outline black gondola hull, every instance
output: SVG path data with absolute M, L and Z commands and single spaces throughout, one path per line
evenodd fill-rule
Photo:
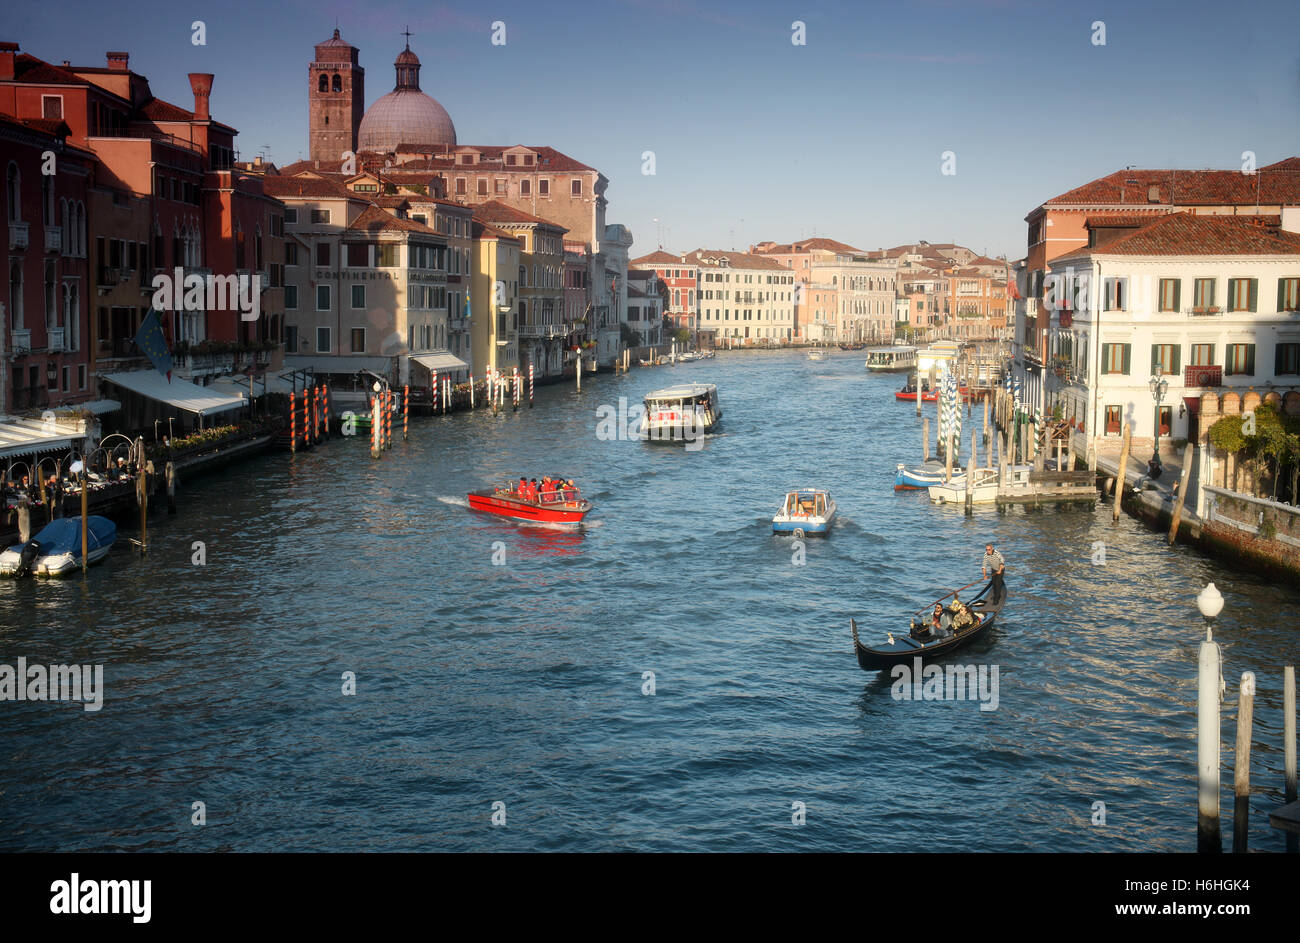
M 923 663 L 944 656 L 960 649 L 985 636 L 995 623 L 1005 603 L 1005 593 L 995 601 L 989 602 L 981 599 L 991 586 L 990 582 L 970 604 L 971 609 L 979 618 L 978 624 L 944 639 L 933 641 L 921 641 L 906 634 L 894 635 L 894 644 L 877 647 L 864 646 L 859 640 L 856 621 L 850 620 L 855 652 L 860 668 L 865 671 L 887 670 L 898 664 L 910 665 L 919 657 Z

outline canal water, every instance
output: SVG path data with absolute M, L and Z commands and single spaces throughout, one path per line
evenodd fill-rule
M 380 461 L 370 461 L 365 440 L 338 440 L 305 455 L 272 454 L 182 485 L 179 515 L 154 515 L 147 558 L 130 552 L 133 524 L 122 522 L 118 547 L 84 581 L 0 583 L 0 664 L 103 664 L 105 697 L 99 712 L 68 703 L 0 702 L 0 847 L 9 850 L 968 850 L 1169 851 L 1195 848 L 1195 672 L 1202 627 L 1192 597 L 1212 579 L 1228 600 L 1216 631 L 1225 654 L 1224 829 L 1230 835 L 1231 726 L 1240 671 L 1257 672 L 1252 847 L 1282 849 L 1265 813 L 1282 799 L 1281 665 L 1297 661 L 1300 593 L 1191 551 L 1103 508 L 979 509 L 972 515 L 891 490 L 895 462 L 917 459 L 921 437 L 913 406 L 894 401 L 900 377 L 867 375 L 861 353 L 834 353 L 820 363 L 796 353 L 722 353 L 714 360 L 539 390 L 536 409 L 421 419 Z M 908 614 L 946 589 L 975 581 L 985 540 L 1006 553 L 1009 605 L 990 637 L 951 660 L 998 669 L 998 702 L 895 700 L 888 675 L 862 673 L 853 655 L 848 619 L 856 616 L 866 642 L 906 630 Z M 718 383 L 725 429 L 695 451 L 598 436 L 598 410 L 684 380 Z M 468 511 L 465 491 L 524 474 L 574 476 L 598 507 L 580 534 L 515 525 Z M 832 537 L 808 541 L 803 562 L 768 523 L 784 491 L 803 484 L 830 488 L 841 511 Z M 355 695 L 343 695 L 344 673 L 355 673 Z

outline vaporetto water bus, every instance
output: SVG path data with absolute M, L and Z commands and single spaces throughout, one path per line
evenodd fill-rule
M 722 415 L 717 389 L 714 384 L 697 383 L 675 386 L 650 392 L 644 398 L 645 411 L 640 431 L 641 437 L 653 442 L 689 442 L 711 433 L 719 427 Z
M 915 371 L 917 364 L 917 348 L 910 346 L 875 347 L 868 350 L 865 365 L 867 369 L 877 372 L 892 372 Z

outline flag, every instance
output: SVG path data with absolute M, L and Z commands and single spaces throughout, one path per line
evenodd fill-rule
M 464 312 L 463 316 L 466 318 L 471 318 L 471 301 L 470 294 L 467 290 L 465 297 L 464 306 Z
M 133 343 L 147 356 L 154 367 L 171 382 L 172 358 L 165 339 L 157 311 L 151 309 L 144 318 Z

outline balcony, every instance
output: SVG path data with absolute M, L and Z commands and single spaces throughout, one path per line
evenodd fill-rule
M 45 252 L 58 253 L 62 251 L 63 239 L 63 227 L 51 226 L 44 227 L 44 248 Z
M 12 346 L 14 355 L 23 355 L 29 353 L 31 349 L 31 334 L 30 330 L 20 330 L 16 329 L 11 332 Z
M 116 287 L 119 281 L 120 268 L 107 266 L 99 266 L 97 273 L 97 285 L 106 288 Z
M 28 223 L 19 221 L 9 221 L 9 250 L 24 250 L 28 248 L 29 242 L 29 228 Z
M 1222 386 L 1222 367 L 1218 365 L 1189 365 L 1184 368 L 1184 385 L 1189 388 L 1210 388 Z
M 51 352 L 61 351 L 65 350 L 65 328 L 47 328 L 47 350 Z

